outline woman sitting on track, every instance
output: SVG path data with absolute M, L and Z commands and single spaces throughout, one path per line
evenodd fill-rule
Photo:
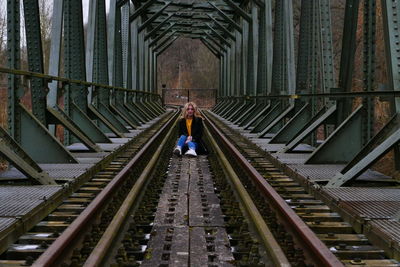
M 186 151 L 185 155 L 192 157 L 196 157 L 198 153 L 201 154 L 207 153 L 205 147 L 202 141 L 203 127 L 203 119 L 200 114 L 198 110 L 197 105 L 193 102 L 189 102 L 185 104 L 183 109 L 181 118 L 178 124 L 179 130 L 179 139 L 176 147 L 174 150 L 174 154 L 180 156 Z

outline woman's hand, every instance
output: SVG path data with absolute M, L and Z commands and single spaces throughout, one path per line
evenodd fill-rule
M 186 145 L 187 143 L 192 141 L 192 136 L 188 136 L 185 142 Z

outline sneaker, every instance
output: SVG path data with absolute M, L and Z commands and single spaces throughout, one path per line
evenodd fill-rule
M 182 147 L 178 146 L 174 149 L 173 153 L 178 156 L 181 156 L 182 154 L 181 148 Z
M 191 157 L 197 157 L 196 151 L 192 149 L 190 149 L 184 154 Z

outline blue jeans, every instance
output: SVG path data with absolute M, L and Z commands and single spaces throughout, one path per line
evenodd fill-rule
M 183 135 L 181 135 L 178 141 L 177 146 L 180 146 L 182 148 L 185 146 L 185 142 L 187 138 L 187 136 Z M 197 144 L 194 142 L 191 141 L 187 143 L 187 144 L 190 150 L 191 149 L 196 150 Z

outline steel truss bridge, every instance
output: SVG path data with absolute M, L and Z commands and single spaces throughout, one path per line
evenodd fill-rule
M 294 154 L 302 147 L 310 150 L 304 165 L 344 165 L 323 185 L 327 188 L 338 188 L 356 183 L 358 178 L 382 157 L 394 150 L 394 167 L 400 171 L 400 2 L 392 0 L 373 1 L 345 0 L 340 65 L 335 67 L 332 37 L 332 0 L 301 0 L 298 43 L 295 42 L 296 30 L 294 26 L 294 0 L 211 0 L 207 1 L 109 0 L 109 10 L 106 14 L 106 0 L 90 0 L 85 37 L 81 0 L 54 0 L 53 5 L 49 69 L 45 71 L 38 0 L 7 0 L 7 60 L 0 69 L 8 78 L 7 98 L 0 105 L 7 105 L 7 129 L 0 127 L 0 154 L 14 167 L 35 184 L 56 185 L 56 179 L 43 169 L 43 164 L 79 163 L 71 149 L 102 153 L 105 149 L 103 144 L 112 144 L 112 138 L 130 138 L 133 131 L 165 113 L 157 83 L 157 58 L 179 38 L 199 39 L 219 60 L 220 65 L 217 103 L 210 118 L 217 116 L 246 130 L 249 138 L 268 139 L 268 145 L 274 146 L 274 151 L 283 155 Z M 377 25 L 382 23 L 384 32 L 385 57 L 387 82 L 383 87 L 376 84 L 376 61 Z M 377 98 L 390 104 L 391 119 L 375 133 L 375 102 Z M 29 71 L 21 70 L 22 30 L 25 34 Z M 362 91 L 353 92 L 354 68 L 362 68 Z M 356 65 L 357 31 L 362 28 L 362 66 Z M 23 105 L 21 101 L 27 87 L 30 91 L 31 109 Z M 60 125 L 64 128 L 63 141 L 56 137 L 56 128 Z M 316 132 L 323 128 L 325 137 L 322 141 Z M 362 100 L 355 108 L 354 101 L 356 97 Z M 25 22 L 21 28 L 21 17 Z

